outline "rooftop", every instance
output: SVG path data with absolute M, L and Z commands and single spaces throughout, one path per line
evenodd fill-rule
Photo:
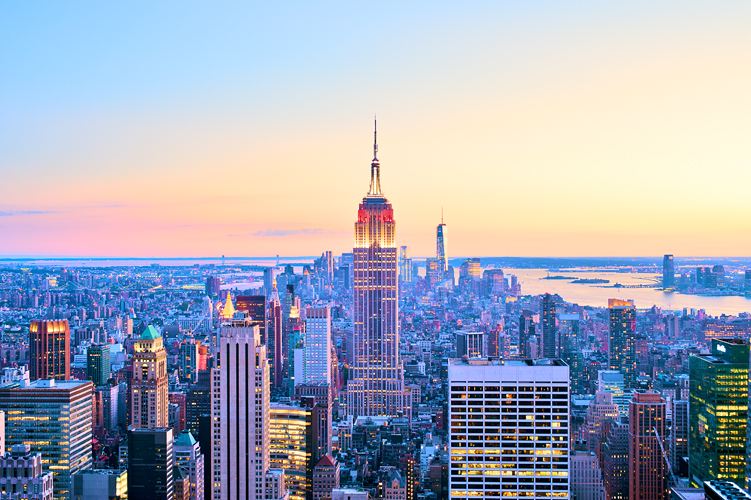
M 144 331 L 141 335 L 140 339 L 145 340 L 153 340 L 157 339 L 161 336 L 157 330 L 153 325 L 149 325 Z
M 452 366 L 515 366 L 519 367 L 546 366 L 567 366 L 561 359 L 550 359 L 546 358 L 536 359 L 513 359 L 491 358 L 477 358 L 467 359 L 451 358 L 448 363 Z

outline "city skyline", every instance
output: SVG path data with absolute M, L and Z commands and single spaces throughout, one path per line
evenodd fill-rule
M 25 5 L 3 6 L 2 61 L 9 77 L 0 82 L 3 111 L 0 166 L 7 189 L 0 205 L 1 255 L 152 256 L 229 255 L 317 254 L 324 247 L 339 253 L 352 246 L 347 209 L 366 188 L 361 181 L 373 112 L 381 116 L 382 152 L 391 201 L 401 207 L 399 245 L 409 245 L 414 255 L 432 255 L 433 231 L 444 206 L 453 255 L 605 256 L 620 255 L 746 255 L 751 237 L 743 186 L 748 179 L 749 75 L 745 61 L 751 42 L 747 29 L 751 7 L 741 4 L 720 10 L 694 3 L 656 6 L 640 3 L 584 9 L 551 3 L 542 5 L 396 6 L 342 12 L 302 6 L 282 14 L 270 7 L 232 6 L 225 9 L 173 9 L 167 4 L 140 9 L 56 6 L 46 11 Z M 715 189 L 706 189 L 709 172 L 717 180 Z

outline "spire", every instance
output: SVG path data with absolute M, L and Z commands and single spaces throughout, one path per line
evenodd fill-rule
M 441 221 L 441 225 L 444 225 L 444 210 L 442 206 L 442 214 Z
M 377 120 L 374 120 L 374 147 L 373 145 L 374 156 L 371 165 L 371 175 L 370 188 L 368 192 L 368 196 L 378 197 L 382 197 L 383 195 L 380 184 L 380 165 L 377 156 L 378 147 L 377 144 Z

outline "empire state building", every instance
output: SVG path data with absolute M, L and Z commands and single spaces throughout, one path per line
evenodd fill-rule
M 397 251 L 395 234 L 396 226 L 392 206 L 382 193 L 380 182 L 380 165 L 377 156 L 377 131 L 374 135 L 374 157 L 371 164 L 370 190 L 360 203 L 355 231 L 353 286 L 354 344 L 353 375 L 348 384 L 348 413 L 357 416 L 396 416 L 405 409 L 402 367 L 399 358 Z

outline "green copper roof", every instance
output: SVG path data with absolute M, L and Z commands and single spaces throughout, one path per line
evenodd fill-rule
M 161 337 L 159 333 L 156 328 L 152 325 L 151 325 L 146 328 L 146 329 L 142 334 L 140 338 L 150 340 L 154 340 Z
M 193 446 L 197 442 L 190 431 L 186 429 L 182 431 L 175 443 L 176 446 Z

